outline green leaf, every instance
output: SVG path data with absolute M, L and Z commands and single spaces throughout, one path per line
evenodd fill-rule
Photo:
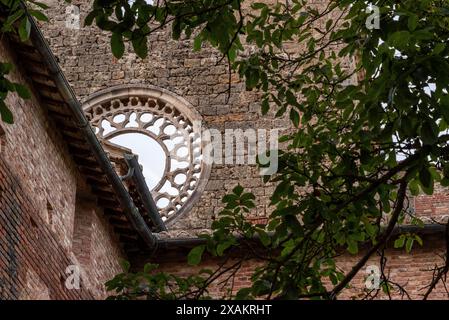
M 257 2 L 252 4 L 251 5 L 252 8 L 257 10 L 262 9 L 268 6 L 264 3 L 261 3 Z
M 146 263 L 144 266 L 144 273 L 149 273 L 155 270 L 156 268 L 157 270 L 158 265 L 156 264 Z
M 409 189 L 412 195 L 415 196 L 419 195 L 419 184 L 417 180 L 415 179 L 411 181 L 409 185 Z
M 422 238 L 418 235 L 415 235 L 414 237 L 416 241 L 417 241 L 420 246 L 423 246 L 423 242 Z
M 286 96 L 287 103 L 292 106 L 298 105 L 297 104 L 297 100 L 295 96 L 291 91 L 287 91 Z
M 89 26 L 92 25 L 93 21 L 96 17 L 98 13 L 98 11 L 96 10 L 94 10 L 90 12 L 86 17 L 84 21 L 85 26 Z
M 402 248 L 404 246 L 405 242 L 405 236 L 401 235 L 398 239 L 395 240 L 394 244 L 394 248 Z
M 366 223 L 365 226 L 366 231 L 369 236 L 372 237 L 376 235 L 377 233 L 377 226 L 373 225 L 370 223 Z
M 410 31 L 414 31 L 417 27 L 419 19 L 417 15 L 415 14 L 411 14 L 408 19 L 408 28 Z
M 115 57 L 118 59 L 120 59 L 123 55 L 125 50 L 125 46 L 123 41 L 122 34 L 118 33 L 113 33 L 111 37 L 111 49 L 114 56 Z
M 202 34 L 200 34 L 196 36 L 194 40 L 193 47 L 194 51 L 199 51 L 201 48 L 203 39 L 202 38 Z
M 348 249 L 349 253 L 353 254 L 357 254 L 358 252 L 358 243 L 356 241 L 350 240 L 348 242 Z
M 237 300 L 245 300 L 249 299 L 249 297 L 251 293 L 251 288 L 242 288 L 237 292 L 236 297 Z
M 433 184 L 432 177 L 429 171 L 426 167 L 424 167 L 420 170 L 419 174 L 419 178 L 422 185 L 426 188 L 430 188 L 432 185 Z
M 41 21 L 48 22 L 48 18 L 43 12 L 35 10 L 29 9 L 28 12 L 38 20 Z
M 391 34 L 389 38 L 388 39 L 388 43 L 392 46 L 399 49 L 402 49 L 408 46 L 410 41 L 410 33 L 407 31 L 398 31 L 392 34 Z
M 15 90 L 21 98 L 25 99 L 29 99 L 31 98 L 31 94 L 27 87 L 24 86 L 20 84 L 16 83 L 15 85 L 14 83 Z
M 267 99 L 264 99 L 262 102 L 262 115 L 266 115 L 268 113 L 269 109 L 269 103 Z
M 7 32 L 12 30 L 12 25 L 20 18 L 25 14 L 24 10 L 20 9 L 15 12 L 12 15 L 8 16 L 6 23 L 5 21 L 0 31 Z
M 3 122 L 10 124 L 14 123 L 13 122 L 13 115 L 12 113 L 6 105 L 3 100 L 0 100 L 0 114 Z
M 414 238 L 411 238 L 411 237 L 407 239 L 406 244 L 406 252 L 409 253 L 411 252 L 413 246 L 414 240 Z
M 443 52 L 446 48 L 446 44 L 444 43 L 437 43 L 432 52 L 432 54 L 437 55 L 438 55 Z
M 298 112 L 292 108 L 290 111 L 290 119 L 296 128 L 298 128 L 300 123 L 300 116 Z
M 124 272 L 128 272 L 130 269 L 130 262 L 126 261 L 127 260 L 122 260 L 120 264 Z
M 189 253 L 187 258 L 188 260 L 188 264 L 191 265 L 198 265 L 201 261 L 202 255 L 206 247 L 206 245 L 201 245 L 192 249 Z
M 325 25 L 326 31 L 328 31 L 330 29 L 333 24 L 333 20 L 331 19 L 329 19 L 326 23 L 326 27 Z
M 221 243 L 217 245 L 217 250 L 216 248 L 217 254 L 218 256 L 222 256 L 225 250 L 232 246 L 233 242 L 229 241 L 228 241 Z
M 265 231 L 260 229 L 256 229 L 256 231 L 259 236 L 259 238 L 264 247 L 268 247 L 270 245 L 271 241 L 270 237 L 268 235 Z
M 28 2 L 32 3 L 45 10 L 45 9 L 49 9 L 49 6 L 44 3 L 36 1 L 29 0 L 31 1 Z
M 434 35 L 434 33 L 429 31 L 429 28 L 424 29 L 416 30 L 413 34 L 414 38 L 418 39 L 419 40 L 429 40 L 433 39 Z
M 147 38 L 142 36 L 143 37 L 136 38 L 132 40 L 132 44 L 135 52 L 139 57 L 143 59 L 146 58 L 148 53 Z
M 431 145 L 437 142 L 439 129 L 438 128 L 434 122 L 430 120 L 426 120 L 423 124 L 420 131 L 421 137 L 422 140 L 425 145 Z
M 222 199 L 222 201 L 225 203 L 233 203 L 237 201 L 238 199 L 238 197 L 234 194 L 229 194 L 225 195 Z
M 243 192 L 244 189 L 243 188 L 240 184 L 238 185 L 232 190 L 234 194 L 240 196 Z
M 28 18 L 29 17 L 24 17 L 21 21 L 20 25 L 19 26 L 19 36 L 21 41 L 23 42 L 29 39 L 31 27 L 31 24 Z
M 6 75 L 4 74 L 10 74 L 8 73 L 14 69 L 14 68 L 13 64 L 9 63 L 0 63 L 0 74 Z

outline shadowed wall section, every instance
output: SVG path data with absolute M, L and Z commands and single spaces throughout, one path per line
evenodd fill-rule
M 14 116 L 14 124 L 1 124 L 3 133 L 0 137 L 2 144 L 0 155 L 0 299 L 89 299 L 106 297 L 104 282 L 120 271 L 119 262 L 123 254 L 118 242 L 92 196 L 90 190 L 85 188 L 81 191 L 91 197 L 90 202 L 84 202 L 82 197 L 76 206 L 80 216 L 84 216 L 86 220 L 75 218 L 76 195 L 80 193 L 83 179 L 79 173 L 56 124 L 50 119 L 38 96 L 38 92 L 27 81 L 27 70 L 22 69 L 6 41 L 2 40 L 0 44 L 0 60 L 14 62 L 15 70 L 8 76 L 11 81 L 28 85 L 31 89 L 32 95 L 31 99 L 24 101 L 15 94 L 9 94 L 6 101 Z M 68 290 L 65 285 L 68 275 L 65 270 L 70 266 L 80 266 L 81 286 L 79 290 Z M 90 247 L 81 248 L 85 237 L 90 237 Z M 73 235 L 82 242 L 73 241 Z

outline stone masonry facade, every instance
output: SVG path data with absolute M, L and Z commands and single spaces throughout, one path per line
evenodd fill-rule
M 125 257 L 102 214 L 91 197 L 69 156 L 53 123 L 49 122 L 35 98 L 26 102 L 11 94 L 8 103 L 12 105 L 15 118 L 15 125 L 0 125 L 0 299 L 100 299 L 106 296 L 103 284 L 120 270 L 119 261 Z M 149 42 L 149 56 L 142 60 L 129 51 L 120 61 L 113 57 L 109 46 L 109 35 L 100 31 L 95 27 L 84 27 L 82 22 L 90 7 L 89 1 L 75 0 L 70 4 L 79 7 L 81 14 L 81 28 L 66 27 L 68 3 L 52 0 L 44 0 L 51 7 L 47 12 L 51 22 L 42 25 L 43 32 L 80 102 L 102 89 L 125 84 L 144 84 L 156 86 L 177 94 L 192 104 L 201 115 L 205 127 L 223 132 L 227 129 L 289 129 L 289 119 L 276 119 L 272 113 L 262 117 L 260 110 L 260 93 L 246 90 L 243 82 L 233 73 L 229 100 L 225 92 L 228 85 L 228 69 L 225 62 L 217 63 L 221 57 L 215 50 L 205 47 L 199 52 L 192 52 L 192 40 L 173 41 L 168 27 L 151 35 Z M 248 218 L 260 222 L 270 213 L 269 198 L 275 187 L 263 183 L 256 167 L 247 165 L 218 165 L 214 164 L 205 190 L 192 210 L 168 224 L 169 236 L 189 237 L 209 228 L 212 221 L 222 207 L 221 198 L 239 183 L 257 196 L 257 207 Z M 391 278 L 408 289 L 412 298 L 419 298 L 432 276 L 432 268 L 442 263 L 441 256 L 444 246 L 442 239 L 429 236 L 424 238 L 424 247 L 417 246 L 410 255 L 401 250 L 387 249 Z M 413 199 L 413 209 L 429 223 L 433 220 L 445 221 L 449 215 L 449 191 L 439 188 L 432 197 L 422 196 Z M 192 274 L 196 269 L 186 265 L 186 252 L 181 251 L 165 255 L 159 254 L 156 260 L 164 271 L 185 275 Z M 81 290 L 67 290 L 64 285 L 66 267 L 72 264 L 81 265 L 83 273 Z M 251 273 L 258 261 L 247 261 L 235 279 L 233 290 L 249 285 Z M 361 272 L 352 284 L 354 288 L 345 292 L 343 298 L 359 297 L 365 273 Z M 14 58 L 11 51 L 3 41 L 0 45 L 1 60 Z M 340 259 L 342 268 L 347 271 L 356 258 L 343 255 Z M 24 74 L 18 67 L 11 79 L 26 84 Z M 448 298 L 443 288 L 438 286 L 431 298 Z M 209 257 L 200 267 L 214 267 L 218 262 Z M 210 292 L 218 298 L 222 290 L 217 283 Z M 315 2 L 324 5 L 326 0 Z
M 66 28 L 66 6 L 57 6 L 55 1 L 48 4 L 53 8 L 49 11 L 50 23 L 43 26 L 44 34 L 48 39 L 49 43 L 77 96 L 82 101 L 92 94 L 100 90 L 123 84 L 145 84 L 160 87 L 176 94 L 190 102 L 202 116 L 204 128 L 217 129 L 223 133 L 227 129 L 258 129 L 287 128 L 290 122 L 285 119 L 275 119 L 273 115 L 261 117 L 258 92 L 246 92 L 244 83 L 239 80 L 236 74 L 232 75 L 232 86 L 229 100 L 225 91 L 228 87 L 228 68 L 225 62 L 217 64 L 222 56 L 211 48 L 204 48 L 199 52 L 192 52 L 192 40 L 178 41 L 171 40 L 171 30 L 166 28 L 151 35 L 149 42 L 149 56 L 143 60 L 130 52 L 117 62 L 110 51 L 109 36 L 94 27 L 82 27 L 78 30 Z M 247 165 L 218 165 L 214 164 L 205 190 L 195 208 L 169 225 L 171 230 L 186 230 L 183 234 L 187 234 L 187 230 L 203 230 L 208 228 L 213 218 L 222 208 L 221 199 L 239 183 L 256 195 L 258 199 L 257 208 L 250 218 L 265 217 L 269 209 L 267 205 L 268 199 L 274 190 L 274 186 L 264 185 L 256 167 Z M 83 1 L 75 1 L 71 4 L 80 7 L 82 22 L 90 7 L 90 3 Z

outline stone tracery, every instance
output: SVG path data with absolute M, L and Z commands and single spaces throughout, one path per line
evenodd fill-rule
M 167 222 L 191 208 L 204 188 L 210 169 L 208 165 L 203 161 L 200 131 L 201 127 L 201 117 L 187 101 L 165 90 L 151 86 L 119 86 L 99 92 L 89 97 L 84 103 L 84 110 L 99 139 L 110 141 L 116 137 L 128 134 L 142 134 L 152 139 L 158 143 L 165 156 L 165 166 L 161 179 L 153 183 L 152 194 L 162 217 Z

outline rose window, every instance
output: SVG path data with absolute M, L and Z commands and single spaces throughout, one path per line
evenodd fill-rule
M 121 86 L 101 91 L 89 97 L 84 103 L 83 108 L 100 141 L 104 140 L 130 149 L 139 156 L 139 162 L 143 168 L 143 174 L 164 222 L 187 211 L 191 208 L 203 189 L 210 169 L 203 160 L 201 141 L 201 116 L 187 101 L 165 90 L 150 86 Z

